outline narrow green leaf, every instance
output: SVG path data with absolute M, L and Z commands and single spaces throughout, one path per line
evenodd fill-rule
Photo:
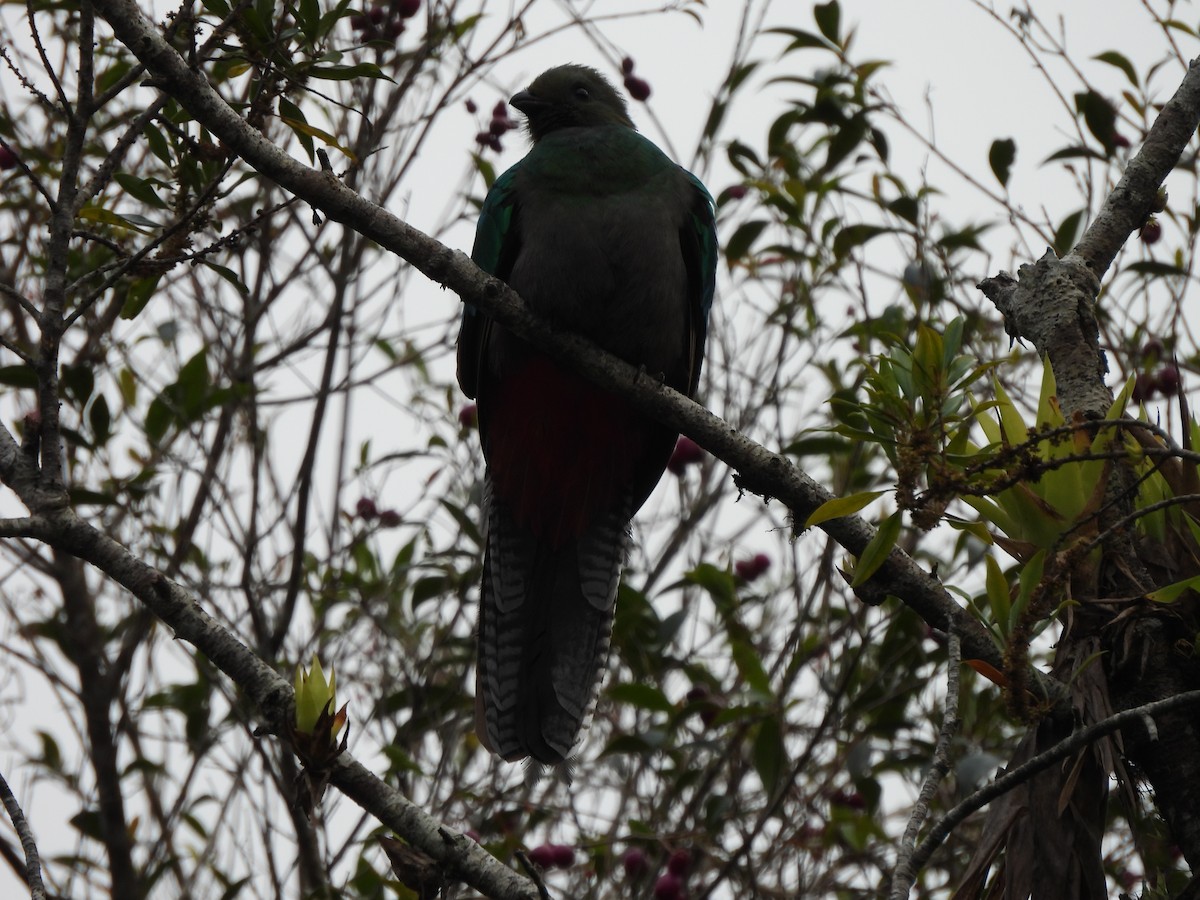
M 826 521 L 851 515 L 856 513 L 884 494 L 884 491 L 867 491 L 843 497 L 835 498 L 825 502 L 815 510 L 804 524 L 805 528 L 812 527 Z
M 1175 602 L 1181 595 L 1190 590 L 1200 590 L 1200 575 L 1165 586 L 1147 594 L 1147 598 L 1157 603 L 1166 604 Z
M 727 242 L 725 251 L 729 267 L 733 268 L 735 264 L 747 256 L 752 245 L 762 232 L 768 223 L 764 220 L 754 220 L 745 223 L 738 227 Z
M 851 587 L 856 587 L 864 583 L 883 565 L 898 541 L 903 523 L 903 516 L 901 510 L 889 515 L 880 526 L 876 534 L 865 549 L 855 565 Z
M 773 716 L 762 720 L 758 727 L 754 740 L 752 755 L 753 765 L 762 782 L 768 796 L 772 795 L 778 787 L 783 770 L 786 753 L 778 720 Z

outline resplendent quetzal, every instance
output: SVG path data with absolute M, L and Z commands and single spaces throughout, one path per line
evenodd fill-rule
M 559 364 L 467 306 L 458 343 L 458 379 L 466 395 L 477 399 L 481 441 L 487 465 L 484 512 L 486 537 L 478 641 L 476 731 L 483 744 L 504 759 L 560 763 L 570 754 L 592 706 L 607 658 L 617 588 L 627 546 L 630 520 L 658 482 L 675 444 L 676 433 Z M 514 288 L 533 310 L 691 396 L 698 384 L 714 287 L 717 252 L 713 201 L 701 182 L 636 131 L 621 97 L 603 76 L 586 66 L 564 65 L 545 72 L 509 101 L 526 116 L 533 145 L 528 155 L 496 180 L 483 205 L 472 255 L 476 263 Z

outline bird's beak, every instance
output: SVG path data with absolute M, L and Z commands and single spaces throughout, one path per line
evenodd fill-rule
M 545 101 L 537 97 L 527 90 L 522 90 L 510 98 L 509 104 L 529 116 L 533 110 L 546 106 Z

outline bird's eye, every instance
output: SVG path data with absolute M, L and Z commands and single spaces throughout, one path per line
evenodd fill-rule
M 581 85 L 574 87 L 574 94 L 577 100 L 586 101 L 590 99 L 590 94 L 587 88 Z

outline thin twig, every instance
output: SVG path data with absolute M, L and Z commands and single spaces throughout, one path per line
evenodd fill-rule
M 913 863 L 917 836 L 930 811 L 930 805 L 937 788 L 951 769 L 950 746 L 959 728 L 958 709 L 961 656 L 961 640 L 953 631 L 948 637 L 947 695 L 943 720 L 930 768 L 926 775 L 901 842 L 901 847 L 894 873 L 889 900 L 906 900 L 916 879 L 917 870 Z
M 22 810 L 5 779 L 0 774 L 0 797 L 18 835 L 25 855 L 25 879 L 30 891 L 31 900 L 46 900 L 46 894 L 42 877 L 39 854 L 31 830 Z

